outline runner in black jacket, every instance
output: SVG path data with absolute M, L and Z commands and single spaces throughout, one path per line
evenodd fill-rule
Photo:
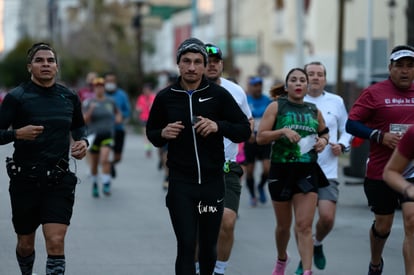
M 35 258 L 35 235 L 37 229 L 41 224 L 46 243 L 46 249 L 48 254 L 45 274 L 63 275 L 65 271 L 64 239 L 72 215 L 77 179 L 74 173 L 70 172 L 68 163 L 69 155 L 77 159 L 81 159 L 85 156 L 87 148 L 86 129 L 81 110 L 81 104 L 79 98 L 75 93 L 64 86 L 56 83 L 55 79 L 58 69 L 55 51 L 48 45 L 44 43 L 33 44 L 28 53 L 27 68 L 32 77 L 30 81 L 10 91 L 5 98 L 0 110 L 0 144 L 14 143 L 14 149 L 13 157 L 7 159 L 7 171 L 10 178 L 10 184 L 9 188 L 12 212 L 12 219 L 17 238 L 16 254 L 22 275 L 31 274 Z
M 169 186 L 166 201 L 178 243 L 176 266 L 176 275 L 195 275 L 194 259 L 196 243 L 198 234 L 200 271 L 200 275 L 212 275 L 216 259 L 216 246 L 223 209 L 224 190 L 223 171 L 224 155 L 223 136 L 235 142 L 241 142 L 247 139 L 251 133 L 249 122 L 231 95 L 222 87 L 209 81 L 203 76 L 207 60 L 207 55 L 203 43 L 197 39 L 191 38 L 183 42 L 178 49 L 177 58 L 180 74 L 177 82 L 159 92 L 156 97 L 152 107 L 147 125 L 147 137 L 155 146 L 160 147 L 168 143 Z

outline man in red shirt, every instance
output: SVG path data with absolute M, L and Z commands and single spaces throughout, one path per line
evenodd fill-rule
M 371 211 L 376 215 L 370 231 L 371 255 L 368 275 L 382 274 L 383 266 L 382 252 L 391 230 L 395 210 L 399 203 L 399 194 L 389 187 L 383 179 L 382 174 L 385 166 L 393 151 L 401 138 L 405 128 L 414 123 L 414 47 L 403 45 L 394 47 L 391 53 L 389 67 L 389 79 L 367 87 L 357 99 L 349 113 L 346 130 L 354 136 L 370 140 L 370 149 L 364 185 L 364 189 Z
M 405 234 L 403 248 L 405 270 L 406 274 L 414 274 L 414 261 L 412 261 L 412 255 L 414 255 L 414 239 L 412 218 L 414 214 L 414 179 L 411 174 L 413 169 L 412 161 L 414 158 L 414 143 L 412 142 L 414 138 L 414 126 L 409 128 L 402 138 L 393 154 L 384 169 L 384 180 L 388 183 L 391 188 L 400 193 L 400 201 L 402 205 L 402 211 L 404 223 L 404 230 Z M 410 179 L 406 177 L 410 175 Z

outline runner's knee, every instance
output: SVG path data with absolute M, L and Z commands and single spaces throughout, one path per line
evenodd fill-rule
M 386 233 L 380 233 L 376 230 L 375 226 L 376 222 L 374 219 L 371 229 L 372 233 L 375 238 L 380 239 L 387 239 L 390 234 L 390 231 L 389 231 Z

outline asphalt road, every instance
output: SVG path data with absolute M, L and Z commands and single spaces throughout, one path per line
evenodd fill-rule
M 176 244 L 165 203 L 165 192 L 162 188 L 163 174 L 157 168 L 157 160 L 156 150 L 150 159 L 145 156 L 143 137 L 130 132 L 127 137 L 124 158 L 117 170 L 119 175 L 113 182 L 113 194 L 109 197 L 91 198 L 91 183 L 88 179 L 88 169 L 86 161 L 76 161 L 76 171 L 82 182 L 77 186 L 74 214 L 66 239 L 66 275 L 173 275 L 176 252 Z M 340 176 L 340 195 L 335 228 L 324 242 L 324 248 L 327 258 L 326 270 L 321 271 L 314 268 L 314 275 L 349 275 L 366 274 L 369 258 L 369 245 L 368 232 L 373 220 L 373 216 L 368 209 L 361 185 L 344 185 L 345 181 L 360 181 Z M 270 203 L 253 208 L 249 207 L 247 190 L 244 186 L 236 230 L 236 238 L 229 266 L 226 273 L 232 275 L 271 275 L 276 255 L 274 237 L 275 218 Z M 0 146 L 0 174 L 0 275 L 19 275 L 15 255 L 16 238 L 11 223 L 11 213 L 8 192 L 8 178 L 5 171 L 3 159 L 12 153 L 12 145 Z M 404 273 L 402 253 L 403 228 L 400 212 L 397 212 L 393 229 L 387 243 L 384 255 L 385 266 L 384 275 L 398 275 Z M 46 258 L 43 237 L 40 229 L 37 231 L 35 273 L 44 274 Z M 293 234 L 288 248 L 291 260 L 286 274 L 294 274 L 299 259 Z M 348 160 L 345 156 L 341 161 L 341 165 L 346 165 Z

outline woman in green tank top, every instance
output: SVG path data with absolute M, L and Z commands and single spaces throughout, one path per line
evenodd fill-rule
M 328 182 L 317 162 L 317 156 L 325 147 L 328 143 L 329 133 L 321 113 L 314 104 L 303 102 L 308 86 L 308 78 L 306 72 L 300 68 L 294 68 L 286 75 L 285 88 L 287 95 L 271 103 L 267 108 L 260 124 L 257 136 L 257 144 L 272 144 L 271 161 L 268 183 L 269 189 L 277 222 L 275 234 L 278 257 L 272 275 L 283 275 L 286 268 L 288 256 L 286 251 L 290 237 L 290 230 L 292 222 L 292 212 L 295 216 L 295 234 L 298 250 L 303 265 L 304 275 L 312 274 L 311 270 L 313 254 L 312 225 L 317 202 L 317 192 L 318 186 L 326 186 Z

